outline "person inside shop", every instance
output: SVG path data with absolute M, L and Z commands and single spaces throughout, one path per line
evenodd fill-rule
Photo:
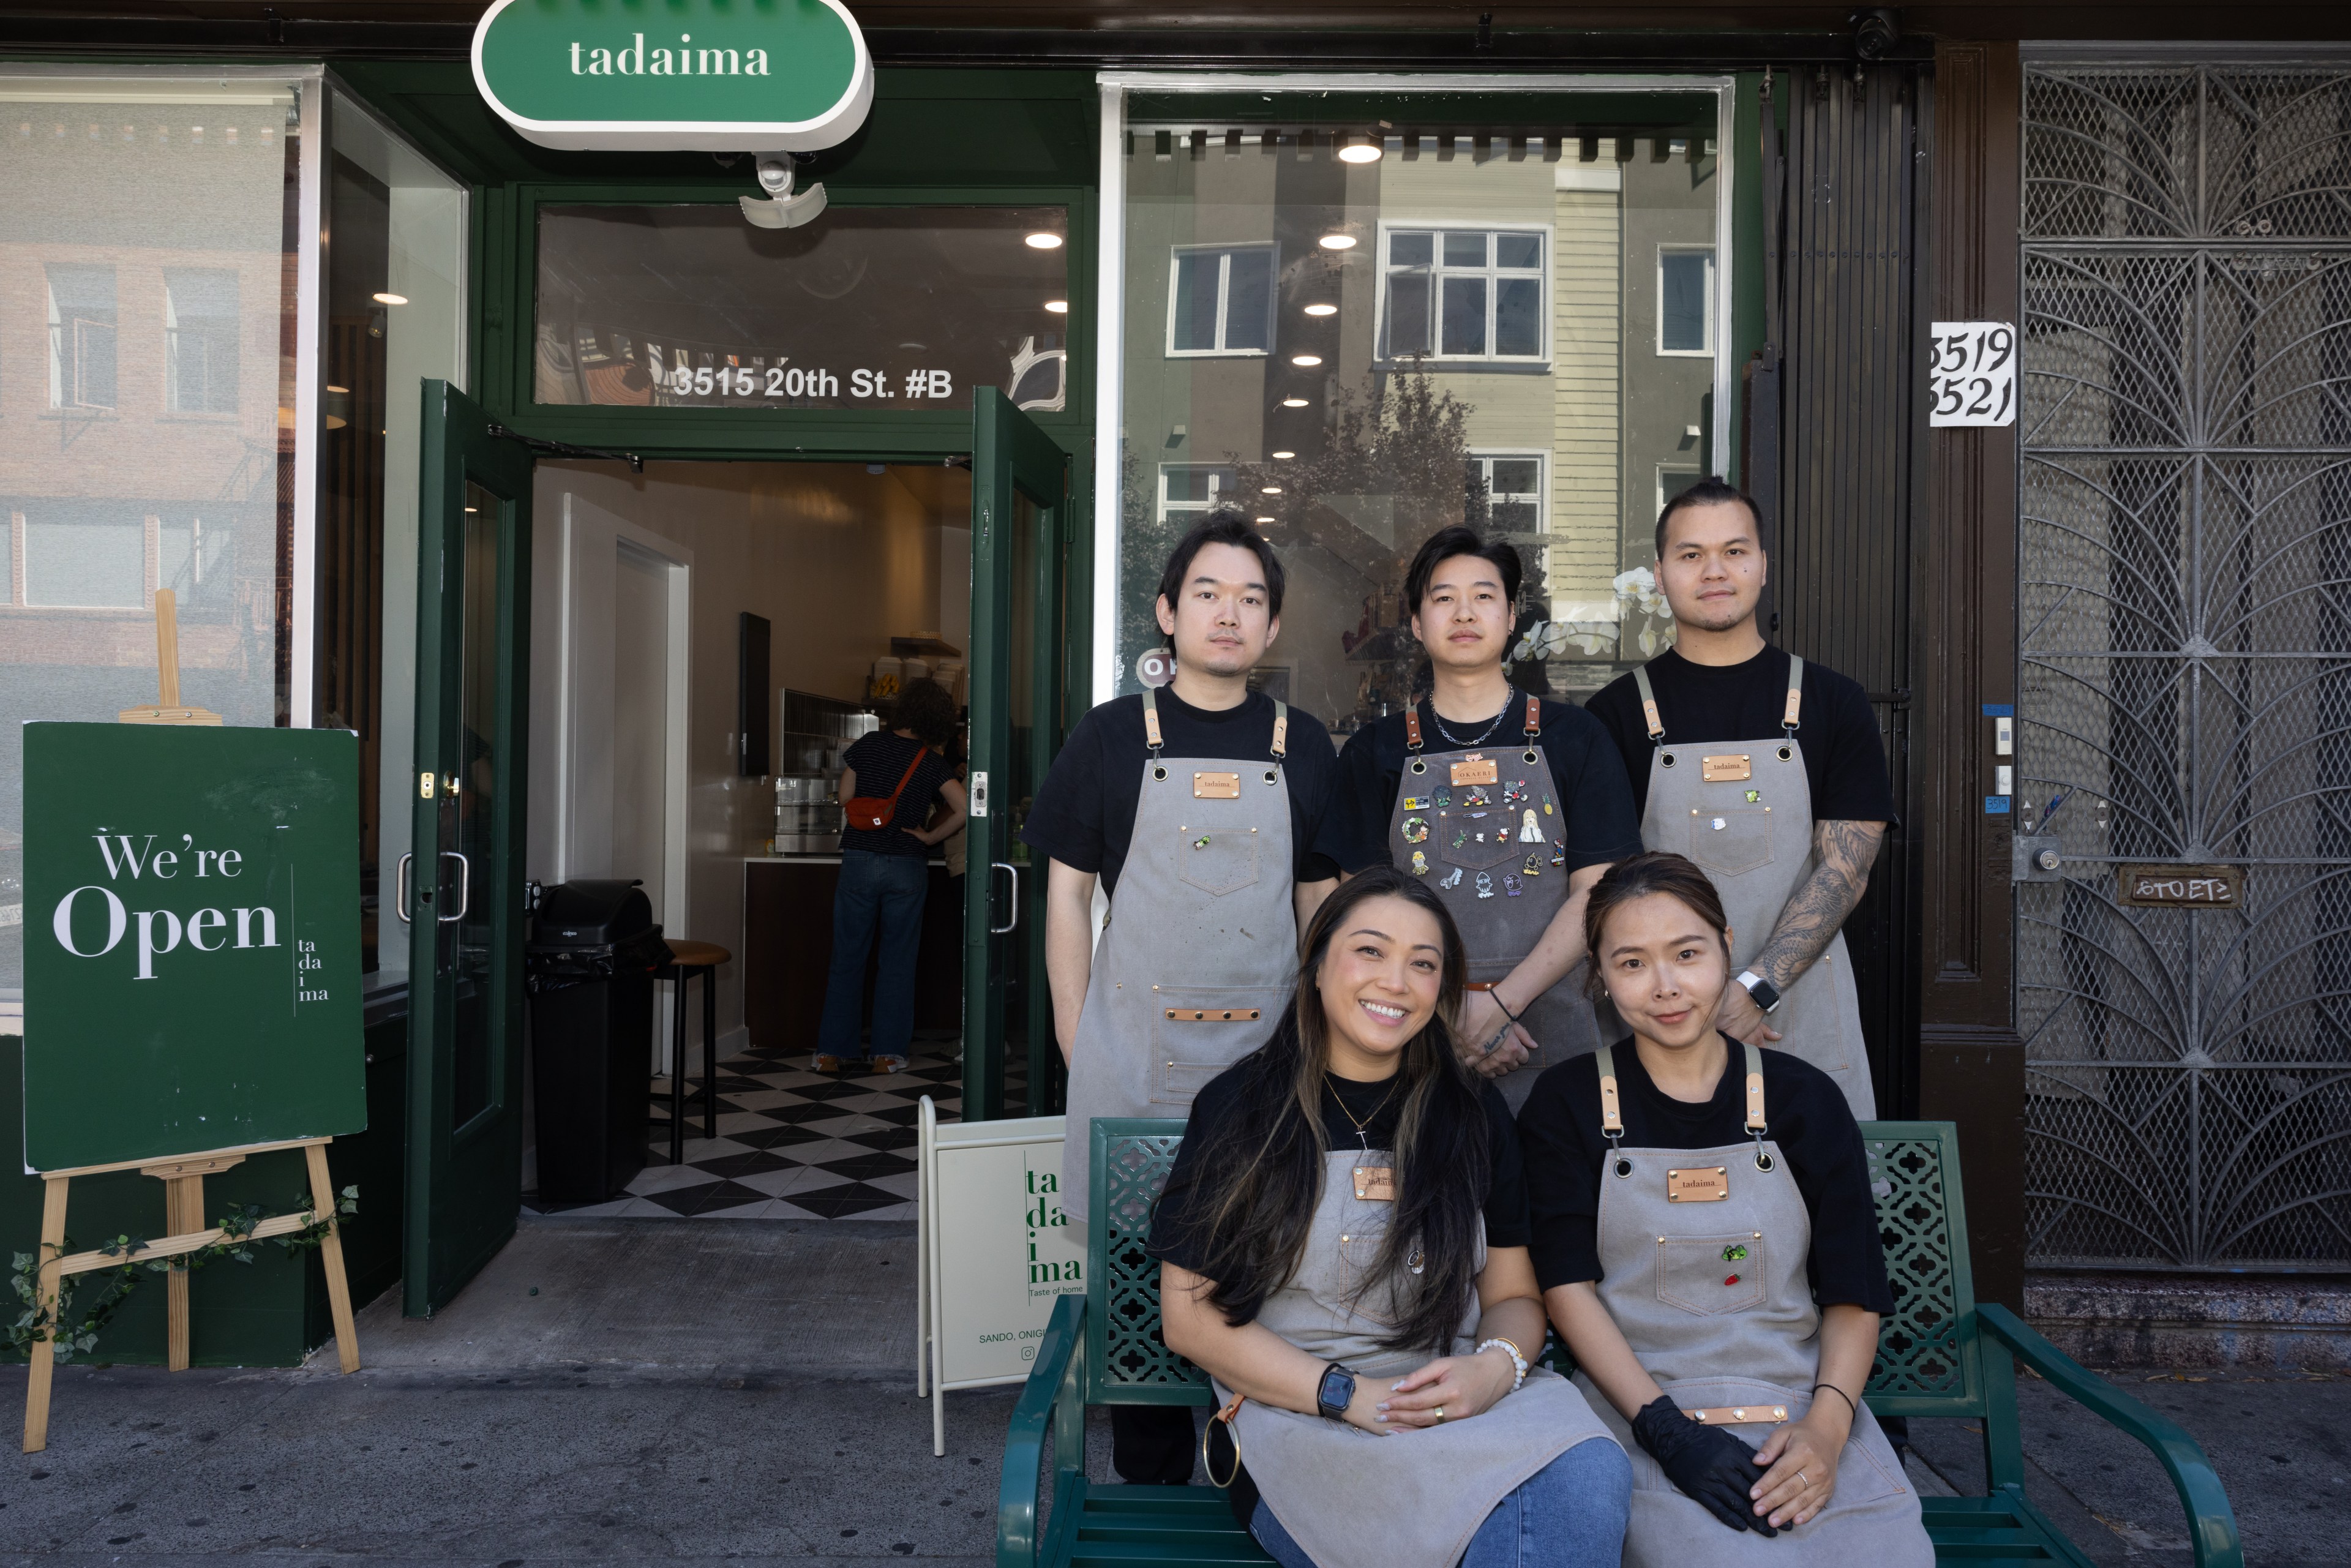
M 1635 1565 L 1869 1563 L 1872 1568 L 1928 1568 L 1935 1555 L 1895 1450 L 1863 1401 L 1885 1313 L 1893 1310 L 1861 1134 L 1837 1083 L 1796 1054 L 1738 1040 L 1716 1027 L 1722 992 L 1732 988 L 1731 928 L 1711 880 L 1687 857 L 1652 851 L 1613 865 L 1593 887 L 1585 910 L 1593 991 L 1609 998 L 1633 1038 L 1544 1072 L 1519 1119 L 1530 1199 L 1531 1262 L 1552 1322 L 1574 1358 L 1577 1382 L 1619 1437 L 1637 1442 L 1657 1467 L 1635 1481 L 1624 1561 Z
M 1467 975 L 1464 946 L 1446 903 L 1422 878 L 1378 865 L 1349 880 L 1318 909 L 1302 941 L 1300 986 L 1270 1042 L 1212 1081 L 1196 1099 L 1146 1245 L 1160 1265 L 1165 1343 L 1211 1374 L 1222 1408 L 1205 1435 L 1206 1468 L 1256 1539 L 1285 1568 L 1380 1563 L 1385 1568 L 1574 1568 L 1618 1563 L 1633 1477 L 1627 1458 L 1573 1384 L 1531 1363 L 1546 1333 L 1528 1240 L 1521 1159 L 1499 1091 L 1460 1061 L 1451 1028 Z
M 1725 992 L 1719 1025 L 1737 1040 L 1792 1051 L 1832 1075 L 1857 1120 L 1877 1114 L 1855 984 L 1841 928 L 1861 898 L 1886 829 L 1896 817 L 1879 728 L 1863 688 L 1848 677 L 1767 644 L 1756 621 L 1768 574 L 1755 504 L 1720 479 L 1703 479 L 1667 501 L 1656 524 L 1657 579 L 1676 622 L 1675 647 L 1596 693 L 1587 706 L 1615 739 L 1639 805 L 1644 844 L 1688 855 L 1714 878 L 1738 938 L 1732 953 L 1737 982 Z
M 944 754 L 959 717 L 955 701 L 938 683 L 918 678 L 901 689 L 887 727 L 862 737 L 848 748 L 836 794 L 844 806 L 841 869 L 834 901 L 833 945 L 813 1067 L 819 1072 L 904 1072 L 909 1062 L 914 1009 L 914 975 L 927 890 L 929 849 L 959 830 L 966 817 L 966 795 Z M 861 1031 L 866 966 L 878 947 L 878 969 L 870 1049 Z M 934 802 L 946 810 L 934 821 Z
M 1541 1069 L 1599 1044 L 1598 1024 L 1577 977 L 1583 960 L 1583 897 L 1608 863 L 1641 850 L 1638 819 L 1618 756 L 1601 725 L 1582 708 L 1517 690 L 1507 674 L 1522 570 L 1517 549 L 1458 525 L 1435 533 L 1413 558 L 1404 584 L 1413 633 L 1427 653 L 1433 689 L 1424 701 L 1360 728 L 1343 751 L 1323 841 L 1344 874 L 1388 862 L 1428 882 L 1447 904 L 1468 944 L 1470 985 L 1456 1036 L 1474 1069 L 1498 1080 L 1512 1109 L 1522 1103 Z
M 1285 577 L 1277 553 L 1241 514 L 1219 509 L 1197 520 L 1176 544 L 1161 574 L 1155 613 L 1175 660 L 1172 684 L 1100 704 L 1077 722 L 1033 799 L 1021 837 L 1048 864 L 1046 955 L 1057 1038 L 1070 1072 L 1061 1205 L 1074 1224 L 1087 1216 L 1092 1118 L 1183 1115 L 1198 1088 L 1268 1039 L 1291 990 L 1298 932 L 1336 881 L 1336 869 L 1313 850 L 1337 758 L 1323 724 L 1249 687 L 1249 674 L 1279 636 Z M 1113 1410 L 1113 1467 L 1128 1482 L 1186 1482 L 1192 1475 L 1196 1442 L 1188 1407 L 1119 1406 Z M 1093 907 L 1097 884 L 1107 894 L 1108 913 L 1098 922 Z

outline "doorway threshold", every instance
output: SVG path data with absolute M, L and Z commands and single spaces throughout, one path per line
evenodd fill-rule
M 654 1080 L 648 1123 L 649 1161 L 619 1198 L 596 1204 L 539 1203 L 532 1194 L 523 1197 L 526 1213 L 584 1218 L 716 1218 L 798 1221 L 843 1219 L 912 1221 L 916 1218 L 919 1100 L 930 1095 L 944 1123 L 960 1119 L 962 1070 L 953 1032 L 916 1032 L 907 1071 L 888 1074 L 821 1074 L 808 1069 L 809 1051 L 757 1047 L 719 1063 L 717 1138 L 696 1136 L 708 1124 L 698 1082 L 690 1080 L 683 1163 L 669 1164 L 668 1079 Z M 1026 1097 L 1016 1082 L 1007 1087 L 1015 1102 Z

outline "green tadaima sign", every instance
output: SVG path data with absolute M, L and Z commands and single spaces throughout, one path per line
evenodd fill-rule
M 840 0 L 496 0 L 478 24 L 471 53 L 476 86 L 486 101 L 526 139 L 554 149 L 624 151 L 804 152 L 837 145 L 862 125 L 872 97 L 872 66 L 860 28 Z
M 25 1162 L 28 1170 L 47 1171 L 360 1131 L 365 1124 L 361 1015 L 357 738 L 345 731 L 36 722 L 24 727 Z

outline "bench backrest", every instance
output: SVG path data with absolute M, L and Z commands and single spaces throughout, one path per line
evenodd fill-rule
M 1885 1416 L 1981 1416 L 1984 1407 L 1980 1354 L 1973 1327 L 1974 1301 L 1954 1124 L 1942 1122 L 1867 1122 L 1861 1124 L 1896 1311 L 1883 1322 L 1878 1357 L 1866 1392 L 1875 1409 Z M 1144 1253 L 1154 1207 L 1174 1162 L 1185 1125 L 1181 1119 L 1100 1118 L 1092 1122 L 1085 1399 L 1089 1405 L 1207 1405 L 1213 1401 L 1204 1373 L 1166 1348 L 1162 1339 L 1157 1264 Z

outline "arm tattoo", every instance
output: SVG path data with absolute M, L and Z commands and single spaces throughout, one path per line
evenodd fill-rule
M 1813 824 L 1814 869 L 1792 895 L 1777 919 L 1769 940 L 1750 967 L 1783 992 L 1813 965 L 1861 898 L 1887 824 L 1874 821 L 1823 821 Z

